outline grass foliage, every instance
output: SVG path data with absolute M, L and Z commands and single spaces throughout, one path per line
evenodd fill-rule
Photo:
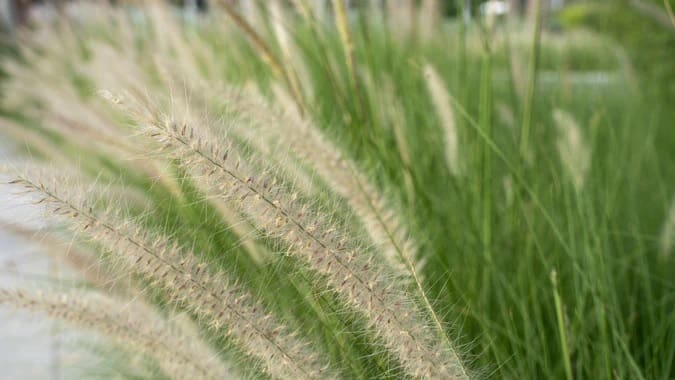
M 320 13 L 303 0 L 251 9 L 245 14 L 225 2 L 205 15 L 184 15 L 159 5 L 111 8 L 80 4 L 70 16 L 34 26 L 3 60 L 0 134 L 17 142 L 27 153 L 5 164 L 12 188 L 29 193 L 50 223 L 44 249 L 81 272 L 87 284 L 62 292 L 13 289 L 0 290 L 0 302 L 47 314 L 103 334 L 143 360 L 110 359 L 119 376 L 170 378 L 434 378 L 604 378 L 671 379 L 675 374 L 675 242 L 675 168 L 672 100 L 666 91 L 651 91 L 653 77 L 608 39 L 585 31 L 532 33 L 531 27 L 501 23 L 469 26 L 443 22 L 427 0 L 417 13 L 362 9 L 352 13 L 336 0 L 328 13 Z M 5 226 L 16 234 L 29 237 L 37 233 L 29 227 Z M 71 249 L 55 249 L 57 240 L 72 241 Z

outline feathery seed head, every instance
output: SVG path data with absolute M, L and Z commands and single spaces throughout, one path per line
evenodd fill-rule
M 572 116 L 563 110 L 557 109 L 553 111 L 553 119 L 558 130 L 558 137 L 557 146 L 559 155 L 564 168 L 570 177 L 574 186 L 578 191 L 582 190 L 590 169 L 591 161 L 591 150 L 584 139 L 580 128 Z
M 445 85 L 439 73 L 430 64 L 426 64 L 424 68 L 424 74 L 426 82 L 433 104 L 441 123 L 442 130 L 444 134 L 445 150 L 446 161 L 451 174 L 457 176 L 461 175 L 463 163 L 461 162 L 459 148 L 459 141 L 455 118 L 450 97 Z
M 163 288 L 171 298 L 182 303 L 214 326 L 230 336 L 251 355 L 260 359 L 271 374 L 281 377 L 289 376 L 294 378 L 317 377 L 319 369 L 325 367 L 325 363 L 308 363 L 306 345 L 296 339 L 291 339 L 288 333 L 279 333 L 285 329 L 269 318 L 245 291 L 234 286 L 224 273 L 214 274 L 207 272 L 194 254 L 183 251 L 180 247 L 158 237 L 149 237 L 130 222 L 100 216 L 86 203 L 62 196 L 54 189 L 44 185 L 41 181 L 35 181 L 28 178 L 19 178 L 11 182 L 43 196 L 41 200 L 52 206 L 56 213 L 69 218 L 74 228 L 86 234 L 118 256 L 125 266 Z M 217 293 L 227 288 L 227 293 Z

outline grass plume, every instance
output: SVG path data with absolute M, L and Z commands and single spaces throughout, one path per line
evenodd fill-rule
M 47 292 L 18 289 L 0 289 L 0 303 L 24 310 L 43 313 L 77 326 L 86 328 L 105 335 L 117 342 L 124 349 L 138 351 L 155 360 L 164 374 L 173 379 L 182 379 L 191 378 L 219 380 L 232 378 L 231 371 L 200 341 L 183 333 L 145 306 L 140 304 L 124 303 L 92 293 L 65 293 Z
M 230 281 L 224 273 L 210 273 L 205 264 L 198 262 L 194 254 L 184 253 L 181 248 L 164 239 L 148 237 L 128 221 L 114 221 L 96 215 L 92 207 L 58 194 L 56 189 L 38 180 L 22 177 L 10 182 L 40 196 L 39 203 L 49 204 L 54 214 L 68 217 L 74 229 L 105 245 L 107 250 L 119 257 L 125 267 L 145 277 L 153 283 L 160 285 L 174 302 L 187 307 L 202 316 L 210 326 L 231 336 L 249 353 L 263 362 L 267 372 L 277 377 L 328 378 L 332 376 L 326 372 L 327 366 L 321 363 L 319 358 L 305 350 L 306 345 L 294 338 L 256 303 L 253 298 Z
M 462 169 L 462 163 L 460 159 L 459 145 L 459 138 L 454 115 L 450 98 L 441 77 L 435 69 L 431 65 L 427 64 L 424 68 L 424 75 L 426 79 L 426 83 L 435 109 L 439 118 L 441 127 L 443 131 L 445 146 L 445 155 L 448 168 L 453 175 L 460 176 Z
M 579 191 L 583 188 L 590 169 L 591 161 L 591 152 L 583 136 L 580 128 L 572 116 L 560 109 L 556 109 L 553 113 L 553 118 L 559 134 L 557 146 L 558 151 L 562 164 L 569 176 L 575 188 Z
M 455 352 L 434 334 L 429 334 L 425 319 L 397 283 L 390 280 L 387 268 L 374 261 L 365 247 L 361 246 L 309 205 L 305 204 L 262 163 L 240 155 L 235 147 L 205 134 L 204 128 L 182 124 L 141 104 L 133 104 L 127 110 L 136 116 L 145 134 L 155 139 L 170 154 L 179 160 L 193 173 L 206 177 L 212 194 L 227 199 L 238 199 L 241 211 L 250 217 L 262 233 L 286 243 L 288 253 L 301 258 L 313 269 L 325 277 L 328 284 L 346 300 L 367 316 L 376 333 L 397 356 L 405 370 L 413 376 L 463 378 L 467 375 Z M 111 98 L 115 103 L 124 104 L 126 100 Z

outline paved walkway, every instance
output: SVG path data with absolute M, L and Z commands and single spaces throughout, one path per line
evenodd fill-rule
M 73 361 L 74 348 L 73 335 L 58 324 L 41 315 L 23 312 L 0 304 L 0 380 L 60 380 L 64 362 Z M 54 278 L 62 277 L 64 270 L 42 253 L 39 246 L 12 235 L 0 228 L 0 287 L 5 288 L 23 287 L 44 288 L 55 285 Z M 12 194 L 14 190 L 6 185 L 0 185 L 0 222 L 38 225 L 40 218 L 30 205 L 17 205 L 17 196 Z M 0 165 L 6 164 L 9 152 L 9 148 L 0 141 Z M 6 182 L 6 178 L 0 176 L 0 182 Z M 69 337 L 64 338 L 63 332 Z

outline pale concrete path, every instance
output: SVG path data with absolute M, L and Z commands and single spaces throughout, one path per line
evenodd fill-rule
M 64 369 L 77 361 L 74 338 L 77 334 L 41 315 L 18 311 L 5 305 L 0 305 L 0 380 L 60 380 L 66 378 Z M 24 239 L 12 235 L 0 227 L 0 288 L 28 287 L 33 288 L 47 288 L 58 286 L 60 278 L 72 278 L 72 274 L 47 257 L 37 244 L 32 244 Z M 38 226 L 40 222 L 40 214 L 15 195 L 13 189 L 4 184 L 0 186 L 0 223 L 17 223 Z M 0 165 L 7 164 L 10 150 L 6 143 L 0 140 Z M 7 178 L 0 175 L 0 181 L 6 183 Z

